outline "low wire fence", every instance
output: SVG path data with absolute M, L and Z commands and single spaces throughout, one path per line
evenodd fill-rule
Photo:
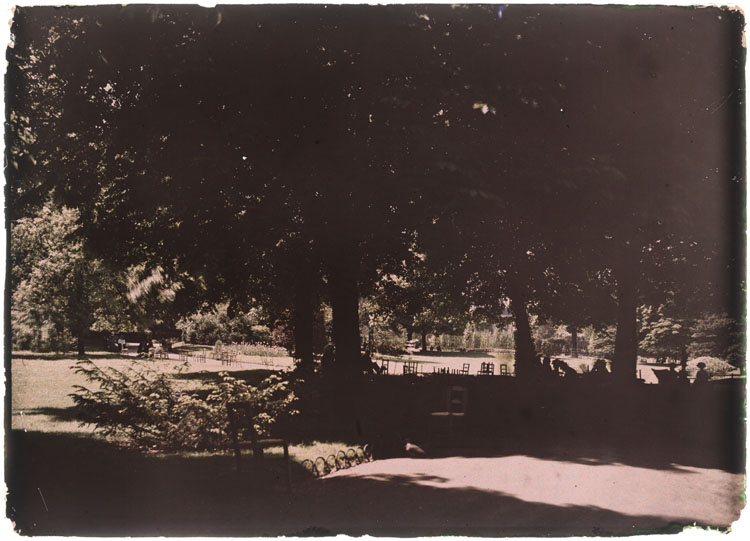
M 345 450 L 340 450 L 335 454 L 330 454 L 327 458 L 317 457 L 315 460 L 307 459 L 302 462 L 302 466 L 309 472 L 318 477 L 330 474 L 331 472 L 349 468 L 367 462 L 371 462 L 373 459 L 371 448 L 368 443 L 363 446 L 359 446 Z

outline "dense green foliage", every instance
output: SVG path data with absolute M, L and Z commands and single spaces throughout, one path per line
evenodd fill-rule
M 238 312 L 230 316 L 228 312 L 228 303 L 222 303 L 209 310 L 192 314 L 179 320 L 176 325 L 178 329 L 182 331 L 184 341 L 196 344 L 215 344 L 218 340 L 226 343 L 257 342 L 270 343 L 271 331 L 265 323 L 266 319 L 261 310 L 256 308 L 251 309 L 246 312 Z
M 146 364 L 136 361 L 128 369 L 120 370 L 110 367 L 101 367 L 88 359 L 77 362 L 75 371 L 89 379 L 90 387 L 78 386 L 72 396 L 78 410 L 78 417 L 84 424 L 93 424 L 98 432 L 127 444 L 143 449 L 167 451 L 184 450 L 206 450 L 225 449 L 230 445 L 226 404 L 230 401 L 249 401 L 257 414 L 254 420 L 256 431 L 263 436 L 279 422 L 296 413 L 294 406 L 296 398 L 288 383 L 276 375 L 269 376 L 256 386 L 231 376 L 227 372 L 219 373 L 219 381 L 210 383 L 206 393 L 182 390 L 170 374 L 152 369 Z
M 15 348 L 42 351 L 60 351 L 72 348 L 76 340 L 81 341 L 89 329 L 109 331 L 126 329 L 129 325 L 129 304 L 126 299 L 127 288 L 124 274 L 115 272 L 107 267 L 103 260 L 92 257 L 86 253 L 78 224 L 78 211 L 67 208 L 56 209 L 52 205 L 43 207 L 32 216 L 20 219 L 11 225 L 11 319 L 12 341 Z
M 697 320 L 692 327 L 691 341 L 687 347 L 691 358 L 706 356 L 718 357 L 727 361 L 736 366 L 744 366 L 745 358 L 744 340 L 742 328 L 737 321 L 725 315 L 710 314 Z

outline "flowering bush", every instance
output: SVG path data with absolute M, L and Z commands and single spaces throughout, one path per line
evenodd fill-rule
M 259 435 L 265 435 L 275 424 L 296 413 L 294 406 L 296 398 L 286 381 L 275 375 L 268 376 L 255 387 L 224 372 L 219 373 L 219 382 L 210 382 L 207 396 L 203 399 L 198 393 L 181 390 L 169 375 L 155 370 L 140 362 L 135 362 L 128 368 L 120 370 L 110 367 L 101 367 L 89 360 L 80 360 L 73 369 L 85 376 L 98 390 L 77 385 L 71 395 L 79 411 L 79 418 L 83 424 L 93 424 L 98 432 L 138 448 L 166 451 L 189 450 L 199 451 L 227 448 L 230 442 L 226 405 L 230 401 L 249 401 L 258 414 L 254 420 Z

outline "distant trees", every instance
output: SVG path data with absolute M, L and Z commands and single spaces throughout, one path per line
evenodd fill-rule
M 258 342 L 271 343 L 271 331 L 266 322 L 266 316 L 257 308 L 244 312 L 235 313 L 230 316 L 228 312 L 228 303 L 222 303 L 204 312 L 198 312 L 182 318 L 177 322 L 176 327 L 181 330 L 186 341 L 199 344 L 213 344 L 220 340 L 225 343 L 240 342 Z
M 64 207 L 59 209 L 48 203 L 32 216 L 20 219 L 11 224 L 10 260 L 11 264 L 11 318 L 12 340 L 15 348 L 39 350 L 65 350 L 75 343 L 79 354 L 85 354 L 85 337 L 93 325 L 99 330 L 119 330 L 130 326 L 125 274 L 107 267 L 103 261 L 90 256 L 85 250 L 80 228 L 77 224 L 78 211 Z
M 711 356 L 720 358 L 740 367 L 744 364 L 738 323 L 724 315 L 705 313 L 689 318 L 686 313 L 676 311 L 673 304 L 668 303 L 657 307 L 642 307 L 639 314 L 640 334 L 639 350 L 645 355 L 652 356 L 660 360 L 678 360 L 685 366 L 689 357 Z
M 302 7 L 254 8 L 226 6 L 211 10 L 194 7 L 114 6 L 91 8 L 19 8 L 14 19 L 15 46 L 9 52 L 9 198 L 14 219 L 32 215 L 49 195 L 77 210 L 88 250 L 122 268 L 159 269 L 165 284 L 177 284 L 171 311 L 190 314 L 204 304 L 226 304 L 228 313 L 242 313 L 259 303 L 293 335 L 295 355 L 309 365 L 315 352 L 313 326 L 323 303 L 332 307 L 331 333 L 342 368 L 356 368 L 361 347 L 359 299 L 375 297 L 392 324 L 420 334 L 425 348 L 428 333 L 460 332 L 469 317 L 495 325 L 510 312 L 514 321 L 517 375 L 527 374 L 536 354 L 531 318 L 567 325 L 570 330 L 615 324 L 613 371 L 624 380 L 635 380 L 639 308 L 692 297 L 710 302 L 709 313 L 721 313 L 731 300 L 727 261 L 737 282 L 738 259 L 726 240 L 726 195 L 742 188 L 727 184 L 726 155 L 712 134 L 729 132 L 739 103 L 721 74 L 732 72 L 727 55 L 706 53 L 692 31 L 732 33 L 731 19 L 712 21 L 720 28 L 708 31 L 686 11 L 669 11 L 677 29 L 666 33 L 658 21 L 642 11 L 513 7 L 514 16 L 498 17 L 493 7 Z M 556 28 L 586 29 L 587 41 L 564 38 Z M 678 315 L 695 319 L 702 311 L 680 304 Z M 727 106 L 710 111 L 701 105 L 728 96 Z M 691 61 L 657 62 L 667 53 Z M 427 267 L 413 264 L 416 253 L 423 254 Z M 694 73 L 706 74 L 705 84 L 694 84 Z M 712 294 L 695 294 L 701 281 Z
M 743 332 L 742 327 L 736 320 L 725 315 L 710 314 L 696 320 L 692 328 L 691 341 L 688 346 L 689 353 L 692 357 L 711 356 L 726 360 L 737 367 L 745 368 L 745 352 L 743 348 Z
M 466 284 L 457 283 L 451 275 L 449 268 L 437 269 L 432 267 L 424 254 L 410 253 L 398 273 L 385 276 L 379 281 L 376 297 L 378 306 L 393 325 L 398 325 L 405 330 L 409 340 L 415 332 L 420 339 L 422 352 L 427 350 L 427 335 L 432 334 L 438 336 L 442 334 L 461 334 L 466 326 L 469 316 L 469 307 L 464 289 Z

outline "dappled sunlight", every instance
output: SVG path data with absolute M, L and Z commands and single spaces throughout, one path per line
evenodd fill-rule
M 413 486 L 440 488 L 445 490 L 471 491 L 511 497 L 526 502 L 555 506 L 598 509 L 624 515 L 659 515 L 670 521 L 692 520 L 707 524 L 728 524 L 737 518 L 742 507 L 740 496 L 743 489 L 742 475 L 703 468 L 681 467 L 667 472 L 615 463 L 593 465 L 515 455 L 504 457 L 452 457 L 421 460 L 391 459 L 365 464 L 351 471 L 342 471 L 331 475 L 331 479 L 365 480 L 395 484 L 400 487 Z

